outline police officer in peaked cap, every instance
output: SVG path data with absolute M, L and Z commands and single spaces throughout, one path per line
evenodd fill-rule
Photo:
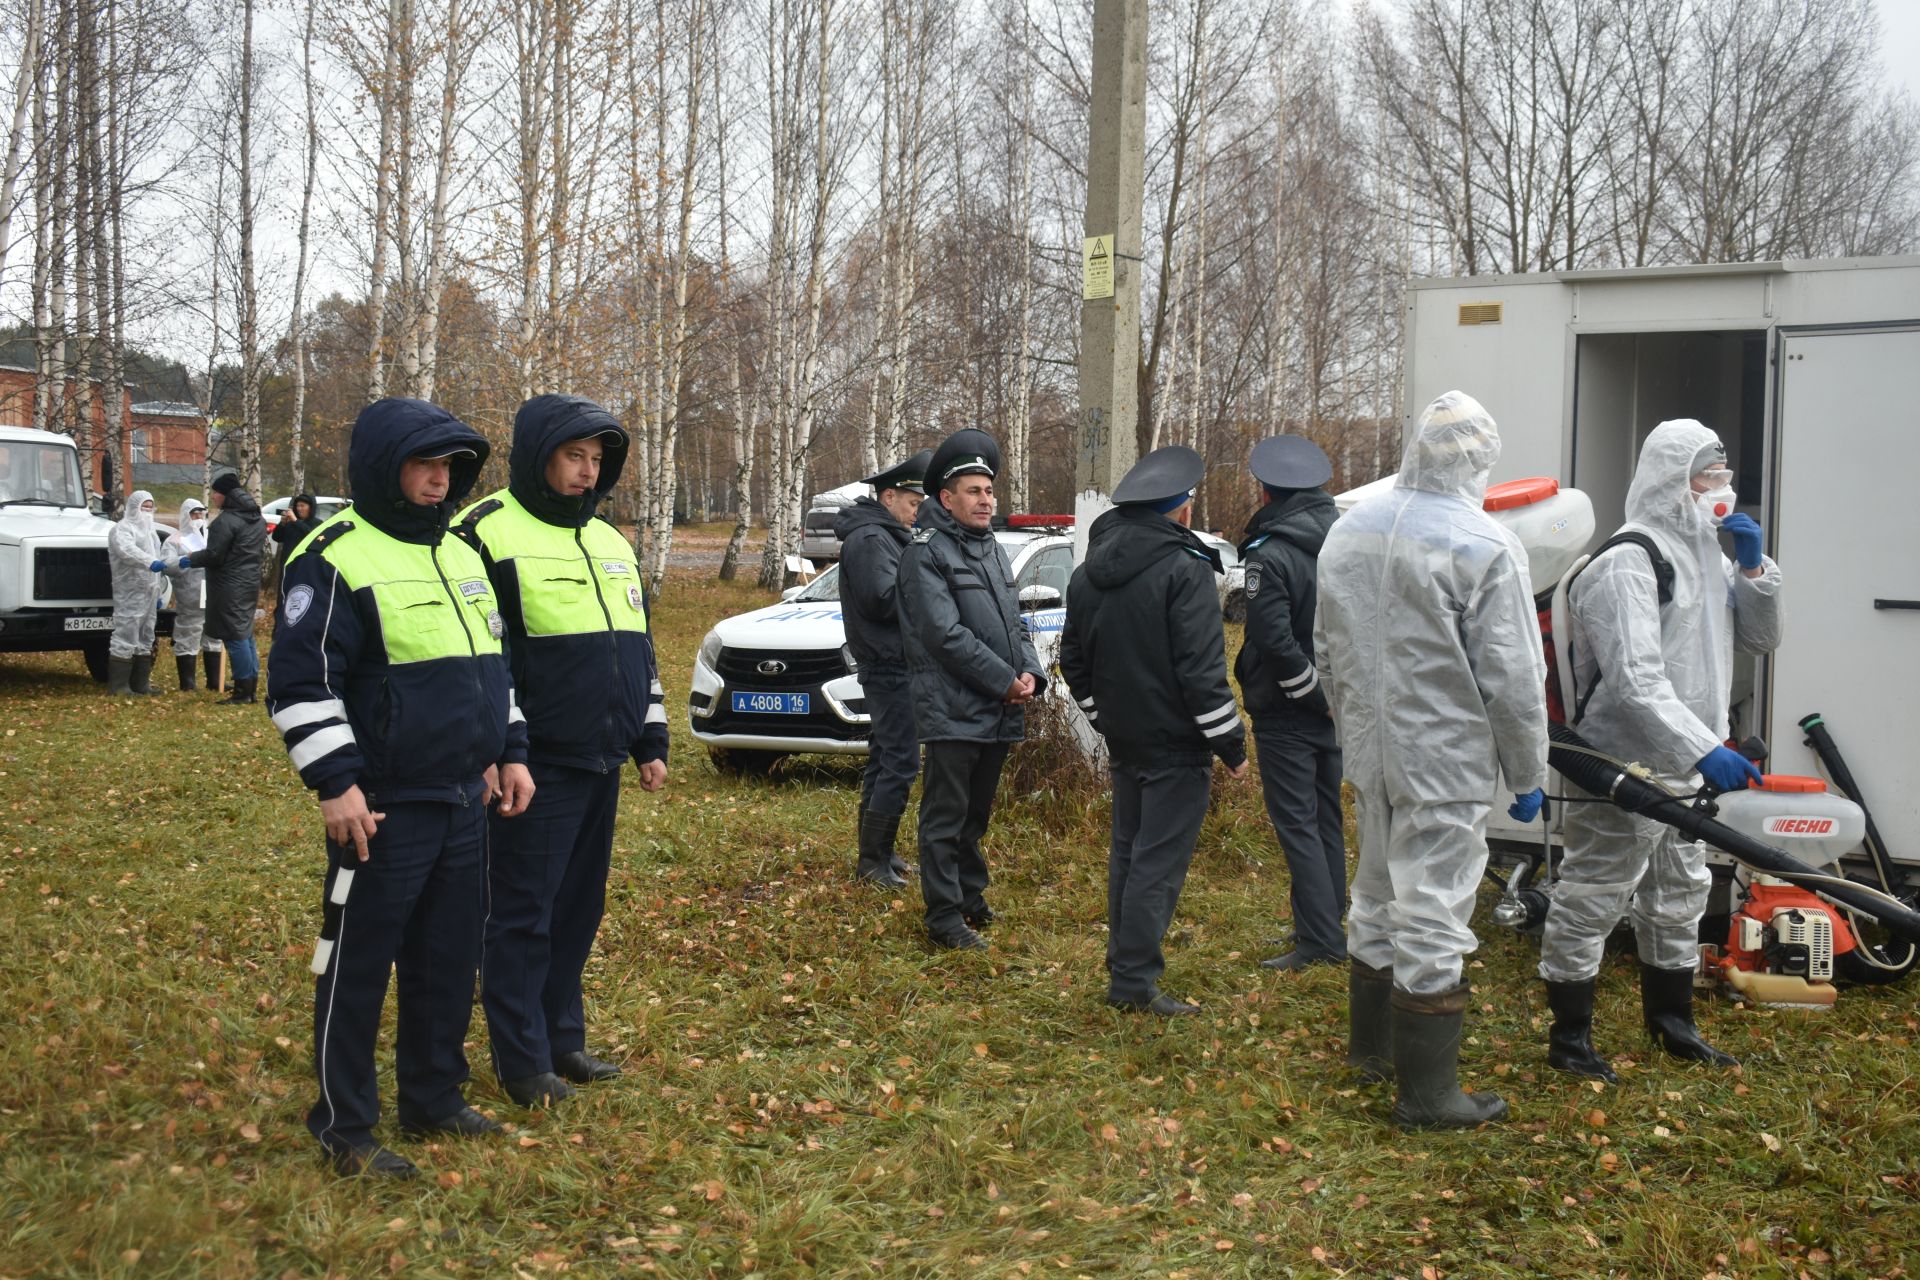
M 1342 760 L 1326 695 L 1320 687 L 1313 646 L 1317 557 L 1338 510 L 1324 488 L 1333 471 L 1321 447 L 1300 436 L 1275 436 L 1257 443 L 1248 463 L 1267 500 L 1250 519 L 1239 552 L 1245 571 L 1246 620 L 1244 642 L 1234 667 L 1253 726 L 1265 805 L 1289 869 L 1294 950 L 1262 961 L 1263 967 L 1279 971 L 1347 960 L 1342 920 L 1347 898 L 1347 865 L 1341 802 Z
M 921 506 L 913 539 L 901 554 L 898 589 L 903 647 L 910 673 L 917 731 L 926 748 L 918 835 L 922 892 L 929 940 L 942 949 L 980 949 L 988 945 L 978 932 L 996 919 L 984 895 L 990 879 L 980 844 L 989 822 L 1002 768 L 1011 745 L 1024 739 L 1024 705 L 1046 689 L 1046 677 L 1020 617 L 1010 564 L 991 527 L 995 504 L 992 482 L 1000 466 L 1000 449 L 987 433 L 967 428 L 948 437 L 934 452 L 925 475 L 930 498 Z
M 1107 742 L 1114 796 L 1108 875 L 1108 1003 L 1117 1008 L 1169 1016 L 1196 1014 L 1199 1008 L 1158 990 L 1166 962 L 1161 950 L 1209 803 L 1213 759 L 1219 759 L 1235 779 L 1247 775 L 1245 734 L 1228 680 L 1216 578 L 1221 569 L 1217 554 L 1191 531 L 1192 491 L 1204 475 L 1204 462 L 1194 450 L 1176 445 L 1149 453 L 1121 480 L 1113 495 L 1116 507 L 1093 522 L 1086 557 L 1070 581 L 1059 665 L 1078 705 Z
M 857 878 L 889 889 L 906 885 L 906 865 L 894 850 L 898 830 L 919 764 L 919 743 L 900 627 L 897 586 L 901 553 L 911 540 L 911 529 L 925 495 L 924 480 L 934 451 L 927 449 L 862 481 L 874 488 L 874 497 L 861 497 L 839 515 L 834 529 L 841 542 L 840 593 L 847 643 L 858 668 L 870 722 L 859 810 Z

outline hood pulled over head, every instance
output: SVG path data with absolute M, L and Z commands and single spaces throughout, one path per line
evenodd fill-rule
M 421 399 L 385 398 L 366 406 L 355 421 L 349 444 L 349 476 L 353 486 L 354 516 L 403 541 L 435 543 L 476 481 L 491 448 L 486 440 L 444 408 Z M 427 507 L 406 500 L 400 485 L 401 468 L 408 458 L 446 456 L 452 452 L 448 493 L 441 502 Z
M 1693 539 L 1697 535 L 1712 536 L 1710 527 L 1703 523 L 1692 497 L 1691 480 L 1696 471 L 1708 465 L 1701 455 L 1724 466 L 1724 453 L 1713 450 L 1719 443 L 1716 433 L 1695 419 L 1678 419 L 1659 423 L 1644 441 L 1626 500 L 1626 520 Z
M 545 393 L 525 402 L 515 415 L 510 460 L 510 492 L 530 512 L 549 523 L 578 526 L 592 518 L 600 502 L 613 490 L 623 470 L 629 446 L 628 435 L 615 416 L 598 404 L 578 396 Z M 601 436 L 604 450 L 596 486 L 583 496 L 559 494 L 546 481 L 546 470 L 551 453 L 567 442 Z
M 1477 504 L 1483 501 L 1488 479 L 1502 452 L 1498 429 L 1490 413 L 1474 398 L 1457 390 L 1443 393 L 1424 409 L 1412 437 L 1405 448 L 1396 487 L 1465 498 Z

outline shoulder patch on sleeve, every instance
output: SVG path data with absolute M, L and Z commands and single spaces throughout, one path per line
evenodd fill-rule
M 1256 563 L 1249 563 L 1246 569 L 1244 585 L 1245 596 L 1250 600 L 1258 594 L 1261 588 L 1261 567 Z

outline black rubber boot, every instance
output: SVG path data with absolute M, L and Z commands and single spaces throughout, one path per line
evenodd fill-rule
M 1456 1083 L 1463 1021 L 1471 987 L 1464 982 L 1451 991 L 1419 996 L 1394 988 L 1391 995 L 1392 1055 L 1399 1094 L 1391 1117 L 1397 1126 L 1408 1129 L 1465 1129 L 1506 1118 L 1508 1104 L 1495 1094 L 1465 1094 Z
M 892 864 L 894 841 L 900 821 L 900 815 L 877 815 L 863 806 L 859 814 L 859 857 L 855 879 L 881 887 L 892 889 L 907 886 L 907 879 L 895 871 Z
M 205 686 L 208 691 L 219 690 L 219 666 L 222 655 L 215 651 L 203 649 L 201 655 Z
M 219 705 L 255 704 L 258 677 L 250 678 L 235 678 L 232 683 L 233 692 L 227 697 L 219 700 Z
M 1641 961 L 1641 983 L 1643 1014 L 1647 1031 L 1656 1044 L 1671 1056 L 1685 1060 L 1706 1062 L 1721 1066 L 1738 1066 L 1738 1059 L 1707 1044 L 1697 1033 L 1692 1014 L 1694 971 L 1690 968 L 1671 970 L 1656 968 Z
M 132 691 L 130 684 L 134 659 L 110 657 L 107 691 L 110 696 L 130 695 Z
M 191 655 L 182 656 L 175 654 L 175 660 L 179 692 L 194 692 L 196 688 L 196 658 Z
M 1349 993 L 1350 1028 L 1348 1064 L 1370 1081 L 1381 1082 L 1393 1079 L 1391 998 L 1393 993 L 1391 968 L 1373 968 L 1355 959 L 1350 962 Z
M 552 1054 L 552 1060 L 555 1074 L 574 1084 L 588 1084 L 618 1077 L 622 1074 L 621 1068 L 615 1064 L 595 1057 L 584 1051 L 569 1051 Z
M 1553 1017 L 1549 1035 L 1548 1064 L 1556 1070 L 1617 1083 L 1618 1077 L 1606 1060 L 1594 1048 L 1591 1038 L 1596 979 L 1590 978 L 1579 982 L 1546 982 L 1547 998 Z
M 131 661 L 129 691 L 136 696 L 155 696 L 158 692 L 151 687 L 151 674 L 154 660 L 152 654 L 134 655 Z

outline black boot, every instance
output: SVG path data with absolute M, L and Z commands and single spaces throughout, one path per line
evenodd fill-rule
M 614 1078 L 622 1074 L 621 1068 L 615 1064 L 595 1057 L 582 1050 L 556 1053 L 552 1055 L 554 1073 L 573 1084 L 586 1084 Z
M 176 654 L 175 661 L 179 692 L 191 692 L 196 690 L 196 658 L 191 655 L 184 656 Z
M 1463 1021 L 1471 987 L 1465 981 L 1451 991 L 1419 996 L 1394 988 L 1391 997 L 1392 1058 L 1399 1091 L 1392 1115 L 1394 1124 L 1407 1129 L 1471 1128 L 1507 1117 L 1507 1102 L 1494 1094 L 1467 1094 L 1458 1088 L 1457 1071 Z
M 205 686 L 208 691 L 219 690 L 219 666 L 221 654 L 212 650 L 202 649 L 201 656 Z
M 133 659 L 125 658 L 109 657 L 109 672 L 106 691 L 112 696 L 130 695 L 132 691 L 130 684 L 133 667 Z
M 1378 1082 L 1393 1079 L 1391 998 L 1392 994 L 1392 973 L 1390 968 L 1375 968 L 1355 959 L 1350 962 L 1349 992 L 1350 1028 L 1348 1064 L 1369 1080 Z
M 1670 970 L 1657 968 L 1641 961 L 1641 989 L 1645 1026 L 1655 1043 L 1671 1056 L 1685 1060 L 1702 1061 L 1721 1066 L 1739 1065 L 1736 1058 L 1709 1045 L 1697 1034 L 1692 1015 L 1693 989 L 1693 970 L 1689 968 Z
M 523 1107 L 531 1108 L 550 1107 L 559 1101 L 571 1097 L 574 1091 L 568 1083 L 552 1071 L 522 1078 L 502 1081 L 502 1087 L 511 1100 Z
M 1590 978 L 1579 982 L 1546 982 L 1547 998 L 1553 1017 L 1549 1035 L 1548 1064 L 1556 1070 L 1617 1083 L 1619 1079 L 1604 1057 L 1596 1052 L 1591 1038 L 1596 979 Z
M 255 704 L 258 676 L 248 678 L 235 678 L 232 682 L 233 692 L 226 698 L 219 700 L 219 705 Z
M 152 654 L 141 654 L 133 656 L 131 663 L 129 690 L 132 694 L 139 696 L 154 696 L 158 692 L 151 687 L 151 673 L 154 661 Z
M 896 873 L 892 865 L 893 846 L 901 815 L 878 815 L 863 806 L 859 814 L 859 856 L 855 879 L 881 887 L 891 889 L 904 887 L 908 883 L 905 877 Z

